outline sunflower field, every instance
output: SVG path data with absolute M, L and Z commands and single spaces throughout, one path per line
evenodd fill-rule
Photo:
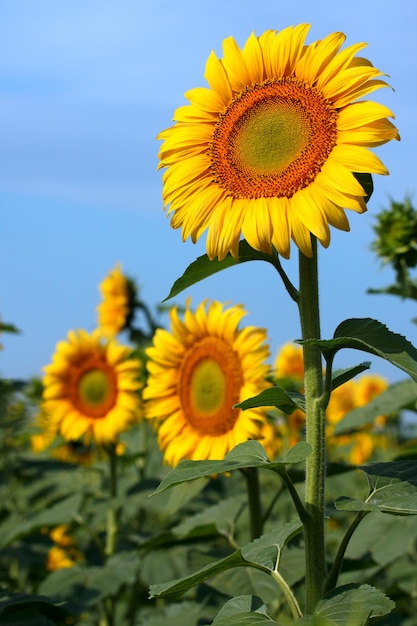
M 174 227 L 195 242 L 206 232 L 206 253 L 185 269 L 161 306 L 154 309 L 142 298 L 140 286 L 117 261 L 100 283 L 94 330 L 68 329 L 67 337 L 60 337 L 40 380 L 0 379 L 0 624 L 23 626 L 241 626 L 298 624 L 302 626 L 364 626 L 368 624 L 417 626 L 417 349 L 404 337 L 371 318 L 342 320 L 331 338 L 321 338 L 318 290 L 317 247 L 330 245 L 330 227 L 349 230 L 345 209 L 363 213 L 373 188 L 372 175 L 389 173 L 372 149 L 400 137 L 387 107 L 362 98 L 387 85 L 383 73 L 358 54 L 364 43 L 342 48 L 345 36 L 338 32 L 307 46 L 308 24 L 251 36 L 241 49 L 232 37 L 224 41 L 222 59 L 211 53 L 204 74 L 209 87 L 187 91 L 188 104 L 174 111 L 174 126 L 159 133 L 164 205 Z M 300 321 L 300 340 L 282 345 L 277 354 L 271 354 L 267 330 L 250 324 L 243 304 L 182 299 L 187 288 L 220 271 L 254 260 L 268 263 L 292 300 Z M 388 293 L 400 300 L 417 300 L 417 212 L 408 198 L 391 204 L 378 215 L 372 247 L 377 258 L 394 269 L 395 283 L 373 293 Z M 374 356 L 400 369 L 402 380 L 394 383 L 368 371 Z M 347 369 L 334 369 L 334 356 L 344 349 L 366 353 Z M 284 270 L 291 252 L 298 255 L 298 285 L 292 282 Z M 22 341 L 12 319 L 0 327 Z

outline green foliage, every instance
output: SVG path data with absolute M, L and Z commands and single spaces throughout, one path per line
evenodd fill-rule
M 373 193 L 374 188 L 373 184 L 373 180 L 371 174 L 367 173 L 354 173 L 355 177 L 362 186 L 367 195 L 364 199 L 366 204 L 368 203 Z
M 315 611 L 315 615 L 327 619 L 333 624 L 337 626 L 365 626 L 370 618 L 382 616 L 390 612 L 394 607 L 394 603 L 380 591 L 368 585 L 362 585 L 356 588 L 353 586 L 345 588 L 337 588 L 326 598 L 320 601 L 317 606 Z
M 289 415 L 298 409 L 305 410 L 305 400 L 303 394 L 286 390 L 282 387 L 274 386 L 275 387 L 265 389 L 255 397 L 246 400 L 236 405 L 240 409 L 245 410 L 250 408 L 263 407 L 268 406 L 277 408 Z
M 359 511 L 374 511 L 378 510 L 387 513 L 402 515 L 417 514 L 417 461 L 397 461 L 385 463 L 372 463 L 362 468 L 368 477 L 370 492 L 366 500 L 362 501 L 355 499 L 342 497 L 335 502 L 336 508 L 340 510 Z
M 38 595 L 33 595 L 22 593 L 0 593 L 0 624 L 7 626 L 15 625 L 16 626 L 49 626 L 65 624 L 70 616 L 68 612 L 57 602 L 53 602 L 49 598 Z
M 203 582 L 209 577 L 238 566 L 247 567 L 253 567 L 269 574 L 278 570 L 282 550 L 290 539 L 300 532 L 302 527 L 299 521 L 286 523 L 280 528 L 262 536 L 249 544 L 237 550 L 227 557 L 204 567 L 192 575 L 160 585 L 151 586 L 150 593 L 151 597 L 159 596 L 166 597 L 175 597 L 182 594 L 195 585 Z
M 372 319 L 365 318 L 361 319 L 347 319 L 336 328 L 333 340 L 317 340 L 313 339 L 303 342 L 318 345 L 327 361 L 331 361 L 338 350 L 348 348 L 364 351 L 384 359 L 405 372 L 413 379 L 417 381 L 417 350 L 404 336 L 390 331 L 384 324 Z
M 221 473 L 229 472 L 233 470 L 255 467 L 273 470 L 280 470 L 288 464 L 297 464 L 304 460 L 311 453 L 311 448 L 309 444 L 301 442 L 288 451 L 285 457 L 279 462 L 271 462 L 267 456 L 263 447 L 256 441 L 248 441 L 238 445 L 229 452 L 222 461 L 209 460 L 205 461 L 182 461 L 162 480 L 155 493 L 159 493 L 176 485 L 196 479 Z
M 173 285 L 168 296 L 163 300 L 165 301 L 174 297 L 189 287 L 200 281 L 221 271 L 228 268 L 247 261 L 260 260 L 270 263 L 280 271 L 280 264 L 277 256 L 260 252 L 255 250 L 243 239 L 239 244 L 238 257 L 234 258 L 230 253 L 221 261 L 217 259 L 210 260 L 206 254 L 199 257 L 191 264 L 188 267 L 182 276 Z

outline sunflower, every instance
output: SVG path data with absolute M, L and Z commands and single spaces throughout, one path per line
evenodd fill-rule
M 303 382 L 304 378 L 304 365 L 303 350 L 301 346 L 291 343 L 287 343 L 282 346 L 277 355 L 275 361 L 275 376 L 278 378 L 292 378 L 299 382 Z
M 85 330 L 69 331 L 67 341 L 58 342 L 51 364 L 45 367 L 43 402 L 42 411 L 52 422 L 56 430 L 66 441 L 77 441 L 83 438 L 86 445 L 93 439 L 98 446 L 111 442 L 116 442 L 118 435 L 140 418 L 141 414 L 139 391 L 141 384 L 138 379 L 141 372 L 141 362 L 131 357 L 131 349 L 118 343 L 115 339 L 107 341 L 102 338 L 98 329 L 89 335 Z
M 262 438 L 262 427 L 266 422 L 265 409 L 250 409 L 243 411 L 233 406 L 240 402 L 255 395 L 268 386 L 266 377 L 270 368 L 265 362 L 269 355 L 265 330 L 252 326 L 238 328 L 240 322 L 246 314 L 242 306 L 232 306 L 226 309 L 219 301 L 201 303 L 193 313 L 188 303 L 182 321 L 176 308 L 170 311 L 171 332 L 160 328 L 155 333 L 152 346 L 146 350 L 149 359 L 147 364 L 149 376 L 143 395 L 145 402 L 145 417 L 155 418 L 158 428 L 158 441 L 166 462 L 174 467 L 181 459 L 223 459 L 227 452 L 243 441 Z
M 273 247 L 285 258 L 289 258 L 291 237 L 305 255 L 312 256 L 311 233 L 327 248 L 330 241 L 329 225 L 342 230 L 350 230 L 344 209 L 364 213 L 366 193 L 354 173 L 389 174 L 384 165 L 368 148 L 399 138 L 397 129 L 386 117 L 395 117 L 387 107 L 377 103 L 358 99 L 387 84 L 368 60 L 354 55 L 367 45 L 359 43 L 340 50 L 346 36 L 339 31 L 309 45 L 304 44 L 310 25 L 302 24 L 278 32 L 269 30 L 258 36 L 252 33 L 241 50 L 232 36 L 224 40 L 221 60 L 212 52 L 207 61 L 205 75 L 210 88 L 195 88 L 184 94 L 190 103 L 177 109 L 174 115 L 175 125 L 161 132 L 160 168 L 167 168 L 163 178 L 163 199 L 174 228 L 182 228 L 183 241 L 190 237 L 194 243 L 207 229 L 207 252 L 210 259 L 218 257 L 221 261 L 229 251 L 236 257 L 241 232 L 253 249 L 270 253 Z
M 112 337 L 116 335 L 128 326 L 134 311 L 135 288 L 133 283 L 123 274 L 121 264 L 117 263 L 114 267 L 99 285 L 99 289 L 102 296 L 102 301 L 97 308 L 99 329 L 100 328 L 104 336 Z
M 82 559 L 82 555 L 74 546 L 74 542 L 68 533 L 69 529 L 68 525 L 62 525 L 52 529 L 49 533 L 49 536 L 55 545 L 50 548 L 48 552 L 46 566 L 47 571 L 55 571 L 59 569 L 70 568 L 76 565 Z

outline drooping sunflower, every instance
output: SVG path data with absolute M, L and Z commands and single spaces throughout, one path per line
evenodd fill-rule
M 93 440 L 98 446 L 117 441 L 117 436 L 141 417 L 141 405 L 139 391 L 142 385 L 139 379 L 141 372 L 141 362 L 131 356 L 131 349 L 119 343 L 114 339 L 109 341 L 103 339 L 98 329 L 89 335 L 85 330 L 69 331 L 67 341 L 58 342 L 51 364 L 45 367 L 43 400 L 42 411 L 52 421 L 57 432 L 69 441 L 76 441 L 82 438 L 87 445 Z
M 143 395 L 145 402 L 145 416 L 156 420 L 158 431 L 158 441 L 166 462 L 174 467 L 181 459 L 221 459 L 236 445 L 247 439 L 262 439 L 262 426 L 266 420 L 264 409 L 250 409 L 243 411 L 233 406 L 240 402 L 255 395 L 268 386 L 266 377 L 270 368 L 266 362 L 269 355 L 265 331 L 254 326 L 238 327 L 246 313 L 242 306 L 231 306 L 226 309 L 219 301 L 201 303 L 193 313 L 188 301 L 183 320 L 175 307 L 170 312 L 171 330 L 158 329 L 154 336 L 153 345 L 146 350 L 149 359 L 147 365 L 149 376 Z
M 136 293 L 135 287 L 131 280 L 124 275 L 121 264 L 117 263 L 116 265 L 103 280 L 99 286 L 102 297 L 102 302 L 97 306 L 98 320 L 98 325 L 104 335 L 108 337 L 113 337 L 126 328 L 133 314 L 134 308 L 133 303 Z
M 241 50 L 233 37 L 225 38 L 221 60 L 212 52 L 207 60 L 205 76 L 210 88 L 195 88 L 184 94 L 191 104 L 176 109 L 174 116 L 175 125 L 160 133 L 158 138 L 163 140 L 159 155 L 161 168 L 166 168 L 163 179 L 163 198 L 174 228 L 182 228 L 183 241 L 190 237 L 194 243 L 207 229 L 207 253 L 210 258 L 224 258 L 229 251 L 236 257 L 241 233 L 253 248 L 268 253 L 274 248 L 284 257 L 289 258 L 291 238 L 305 255 L 312 256 L 311 233 L 327 248 L 330 241 L 329 225 L 342 230 L 350 230 L 344 209 L 364 213 L 366 192 L 353 173 L 388 174 L 386 167 L 368 148 L 399 138 L 397 128 L 386 118 L 395 116 L 385 105 L 359 99 L 388 84 L 380 78 L 383 74 L 366 59 L 354 56 L 367 45 L 359 43 L 340 50 L 346 36 L 339 31 L 309 45 L 304 44 L 310 25 L 302 24 L 278 32 L 270 30 L 259 36 L 251 35 Z

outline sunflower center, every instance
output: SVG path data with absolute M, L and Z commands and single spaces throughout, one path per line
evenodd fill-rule
M 95 417 L 99 418 L 104 416 L 112 409 L 116 402 L 117 396 L 117 383 L 114 371 L 105 363 L 86 363 L 79 370 L 72 387 L 72 401 L 74 405 L 81 413 L 90 417 Z
M 179 394 L 185 418 L 192 427 L 200 433 L 206 435 L 218 436 L 224 434 L 233 428 L 239 414 L 239 409 L 233 409 L 233 405 L 239 402 L 243 378 L 241 365 L 237 355 L 228 342 L 216 337 L 206 337 L 190 350 L 186 355 L 181 368 L 179 383 Z
M 293 77 L 288 77 L 253 85 L 238 93 L 221 115 L 215 129 L 209 151 L 214 181 L 229 194 L 236 198 L 289 197 L 312 182 L 318 174 L 336 143 L 337 133 L 337 112 L 317 89 Z

